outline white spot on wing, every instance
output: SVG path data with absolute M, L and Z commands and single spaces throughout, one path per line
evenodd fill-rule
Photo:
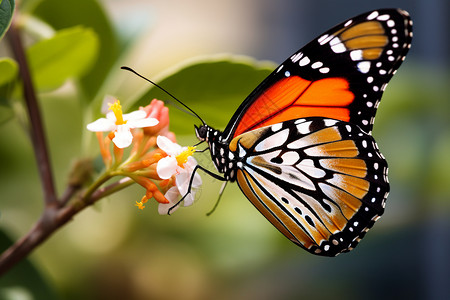
M 378 15 L 377 20 L 382 21 L 386 21 L 390 19 L 390 16 L 388 14 L 384 14 L 384 15 L 379 16 Z
M 318 39 L 318 42 L 322 45 L 326 42 L 323 42 L 327 39 L 328 35 L 327 34 L 322 36 Z
M 362 60 L 363 56 L 362 58 L 362 52 L 363 54 L 362 50 L 358 49 L 359 50 L 354 50 L 350 52 L 350 56 L 353 61 L 357 61 Z
M 296 63 L 303 55 L 303 54 L 304 53 L 300 52 L 296 54 L 291 57 L 292 62 Z
M 326 174 L 327 173 L 323 170 L 314 166 L 314 164 L 313 160 L 309 159 L 305 159 L 301 161 L 297 166 L 300 170 L 304 172 L 310 176 L 314 178 L 323 178 Z
M 341 40 L 337 37 L 334 37 L 330 42 L 330 46 L 335 46 L 333 45 L 341 44 Z
M 310 63 L 310 59 L 309 58 L 305 56 L 305 57 L 300 60 L 299 65 L 301 66 L 305 66 Z
M 306 134 L 310 133 L 310 131 L 309 127 L 311 123 L 311 121 L 307 122 L 305 122 L 301 123 L 296 126 L 297 127 L 297 131 L 301 134 Z
M 277 70 L 277 74 L 280 70 L 281 72 L 281 70 L 284 66 L 285 65 L 280 65 L 278 69 Z
M 324 119 L 325 126 L 329 127 L 334 125 L 339 121 L 332 119 Z
M 344 44 L 340 43 L 341 44 L 338 44 L 331 46 L 331 49 L 334 51 L 332 52 L 338 53 L 342 53 L 346 51 L 346 46 L 345 48 Z
M 376 18 L 379 14 L 378 11 L 373 11 L 372 13 L 368 15 L 367 20 L 372 20 Z
M 275 132 L 281 129 L 282 127 L 282 123 L 277 123 L 273 125 L 272 124 L 271 128 L 273 132 Z
M 298 161 L 300 157 L 298 153 L 294 151 L 287 151 L 289 152 L 285 152 L 281 157 L 283 161 L 282 165 L 293 165 Z
M 359 62 L 357 65 L 358 70 L 362 73 L 365 74 L 369 72 L 371 66 L 371 62 L 369 61 L 362 61 L 364 62 Z
M 263 154 L 258 155 L 261 157 L 266 161 L 270 161 L 274 158 L 279 157 L 281 150 L 277 150 L 273 151 L 267 152 Z M 247 161 L 247 163 L 251 164 L 252 163 L 251 160 L 253 158 L 248 158 Z
M 275 147 L 277 147 L 285 143 L 287 140 L 289 133 L 289 129 L 284 129 L 275 133 L 267 138 L 264 139 L 256 145 L 255 150 L 257 151 L 261 151 L 271 149 Z
M 311 68 L 315 69 L 319 68 L 323 66 L 323 63 L 319 61 L 314 63 L 311 65 Z

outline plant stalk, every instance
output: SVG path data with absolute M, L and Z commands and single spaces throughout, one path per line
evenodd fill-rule
M 11 48 L 19 66 L 19 72 L 23 85 L 23 94 L 25 101 L 30 123 L 30 134 L 33 146 L 44 195 L 45 206 L 57 206 L 57 197 L 53 177 L 44 130 L 36 93 L 33 83 L 26 55 L 21 38 L 19 29 L 17 23 L 17 14 L 14 15 L 10 28 L 7 34 Z

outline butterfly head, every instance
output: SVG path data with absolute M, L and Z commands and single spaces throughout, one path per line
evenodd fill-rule
M 196 135 L 198 139 L 198 140 L 202 142 L 207 140 L 208 132 L 209 127 L 206 125 L 202 125 L 198 127 L 195 125 L 194 124 L 195 130 Z

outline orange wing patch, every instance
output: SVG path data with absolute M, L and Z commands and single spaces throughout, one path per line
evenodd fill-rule
M 319 156 L 324 157 L 328 156 L 337 157 L 349 157 L 347 158 L 356 157 L 359 153 L 358 149 L 356 146 L 355 142 L 351 140 L 344 140 L 336 142 L 322 145 L 315 146 L 307 149 L 306 148 L 305 153 L 310 156 Z
M 364 160 L 360 159 L 346 158 L 337 158 L 335 159 L 320 159 L 320 163 L 324 168 L 340 173 L 346 174 L 357 177 L 364 178 L 367 174 L 367 166 Z
M 330 118 L 346 121 L 350 121 L 350 113 L 348 106 L 354 101 L 354 94 L 350 91 L 348 82 L 343 78 L 328 78 L 315 81 L 309 81 L 297 76 L 292 76 L 280 80 L 268 89 L 253 102 L 240 121 L 238 126 L 233 136 L 234 137 L 251 130 L 289 120 L 314 116 Z
M 326 196 L 327 195 L 330 199 L 336 202 L 346 219 L 351 219 L 360 208 L 362 204 L 361 199 L 357 198 L 343 190 L 323 183 L 319 183 L 319 186 Z
M 376 21 L 369 21 L 344 29 L 335 33 L 349 51 L 354 50 L 362 50 L 362 58 L 365 60 L 374 60 L 379 58 L 389 41 L 385 31 L 380 22 Z
M 249 174 L 242 170 L 238 170 L 237 177 L 239 185 L 245 195 L 258 210 L 281 232 L 288 238 L 297 244 L 302 243 L 306 248 L 310 248 L 314 243 L 308 235 L 287 215 L 270 199 L 262 192 Z

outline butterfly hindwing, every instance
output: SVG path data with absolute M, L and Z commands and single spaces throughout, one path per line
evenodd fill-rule
M 310 252 L 321 255 L 332 256 L 351 250 L 384 211 L 385 202 L 389 189 L 387 177 L 387 163 L 379 151 L 373 138 L 358 127 L 350 123 L 332 119 L 318 118 L 304 118 L 295 120 L 287 121 L 247 132 L 235 138 L 230 144 L 230 149 L 241 158 L 237 173 L 237 180 L 241 189 L 247 197 L 264 216 L 287 237 Z
M 290 57 L 272 73 L 249 95 L 236 112 L 224 132 L 224 138 L 229 141 L 242 133 L 262 127 L 297 118 L 314 116 L 337 119 L 356 124 L 367 133 L 371 132 L 376 111 L 382 94 L 387 84 L 402 62 L 410 47 L 412 36 L 412 23 L 407 12 L 399 9 L 381 9 L 357 16 L 338 25 L 318 37 Z

